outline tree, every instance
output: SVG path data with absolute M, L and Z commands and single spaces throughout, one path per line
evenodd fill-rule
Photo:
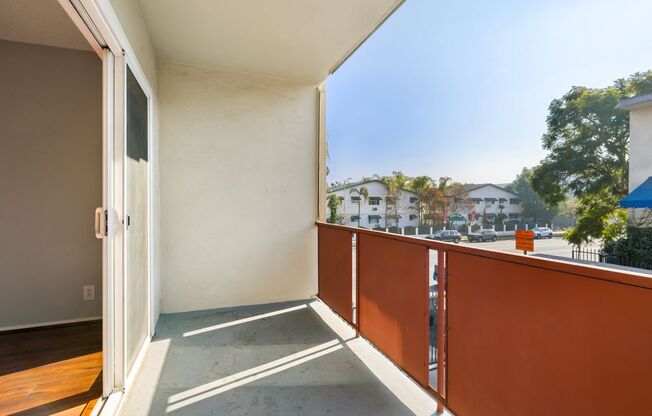
M 429 222 L 434 225 L 446 222 L 445 215 L 450 199 L 448 195 L 438 187 L 433 187 L 423 192 L 422 202 L 424 209 L 424 221 Z
M 506 189 L 519 195 L 521 200 L 522 208 L 522 216 L 527 219 L 530 219 L 536 222 L 547 223 L 551 222 L 557 214 L 558 208 L 548 206 L 543 198 L 536 192 L 531 184 L 533 172 L 533 169 L 523 168 L 522 172 L 516 178 L 511 184 L 507 185 Z
M 389 226 L 387 219 L 394 218 L 394 226 L 398 227 L 399 219 L 399 204 L 402 188 L 399 184 L 402 182 L 402 178 L 393 177 L 385 177 L 384 180 L 387 189 L 387 193 L 385 202 L 385 227 Z
M 425 192 L 433 187 L 433 180 L 428 176 L 418 176 L 409 181 L 408 185 L 409 189 L 410 189 L 418 194 L 417 209 L 419 221 L 419 225 L 424 223 L 423 212 L 424 205 L 422 202 L 425 196 Z
M 452 178 L 448 177 L 440 177 L 438 181 L 438 188 L 442 191 L 446 192 L 450 187 L 452 183 Z
M 329 217 L 327 222 L 331 223 L 335 223 L 337 222 L 338 214 L 338 207 L 340 203 L 340 201 L 339 197 L 335 194 L 330 194 L 327 199 L 327 205 L 330 211 Z
M 358 189 L 357 188 L 353 188 L 350 190 L 350 194 L 356 194 L 358 195 L 357 206 L 358 204 L 357 226 L 360 227 L 361 202 L 361 201 L 363 197 L 365 202 L 366 202 L 369 196 L 367 187 L 362 187 Z
M 622 216 L 618 207 L 618 201 L 627 194 L 628 174 L 629 112 L 615 109 L 618 102 L 624 98 L 652 92 L 652 70 L 642 73 L 637 73 L 628 78 L 616 80 L 612 86 L 596 89 L 575 86 L 561 98 L 552 101 L 547 119 L 547 131 L 542 138 L 543 148 L 549 152 L 541 164 L 534 169 L 531 181 L 532 186 L 548 205 L 555 206 L 565 200 L 568 194 L 576 195 L 578 202 L 578 222 L 564 237 L 570 242 L 578 245 L 596 238 L 602 238 L 607 226 Z
M 559 205 L 559 210 L 558 215 L 562 217 L 568 217 L 570 224 L 570 226 L 574 226 L 574 225 L 577 220 L 577 214 L 579 206 L 577 199 L 573 196 L 569 196 L 563 201 Z

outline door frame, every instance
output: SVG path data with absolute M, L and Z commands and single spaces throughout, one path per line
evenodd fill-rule
M 154 330 L 156 321 L 154 296 L 153 261 L 154 257 L 153 182 L 154 165 L 152 148 L 154 126 L 153 91 L 115 14 L 109 0 L 57 0 L 62 7 L 102 61 L 102 110 L 103 114 L 102 139 L 102 204 L 105 211 L 104 224 L 107 230 L 102 240 L 102 301 L 103 335 L 102 345 L 103 357 L 103 403 L 99 403 L 93 413 L 112 414 L 116 412 L 124 391 L 128 387 L 139 367 Z M 147 97 L 148 109 L 148 175 L 147 216 L 148 272 L 147 337 L 130 372 L 127 375 L 126 344 L 126 239 L 124 233 L 123 221 L 126 204 L 125 192 L 126 188 L 126 70 L 128 64 Z

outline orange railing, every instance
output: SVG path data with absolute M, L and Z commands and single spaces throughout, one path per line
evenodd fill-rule
M 457 415 L 615 415 L 652 414 L 652 279 L 646 275 L 501 252 L 319 222 L 319 297 L 390 359 Z M 437 250 L 437 383 L 429 384 L 429 262 L 430 250 Z

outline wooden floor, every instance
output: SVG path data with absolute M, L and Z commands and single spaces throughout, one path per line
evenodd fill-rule
M 0 415 L 88 415 L 100 396 L 102 389 L 102 334 L 101 321 L 75 325 L 0 334 Z

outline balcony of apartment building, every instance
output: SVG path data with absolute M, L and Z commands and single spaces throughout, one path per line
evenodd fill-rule
M 519 255 L 325 223 L 326 175 L 325 104 L 324 80 L 402 4 L 400 0 L 274 1 L 77 0 L 111 46 L 116 61 L 135 71 L 137 81 L 147 84 L 149 125 L 150 176 L 151 198 L 139 200 L 152 226 L 138 235 L 138 252 L 115 243 L 104 296 L 104 396 L 119 397 L 102 408 L 103 414 L 142 415 L 352 415 L 428 415 L 449 411 L 459 415 L 580 415 L 647 414 L 652 408 L 652 282 L 647 275 Z M 131 218 L 110 204 L 105 211 L 107 226 L 96 231 L 106 242 L 120 241 Z

